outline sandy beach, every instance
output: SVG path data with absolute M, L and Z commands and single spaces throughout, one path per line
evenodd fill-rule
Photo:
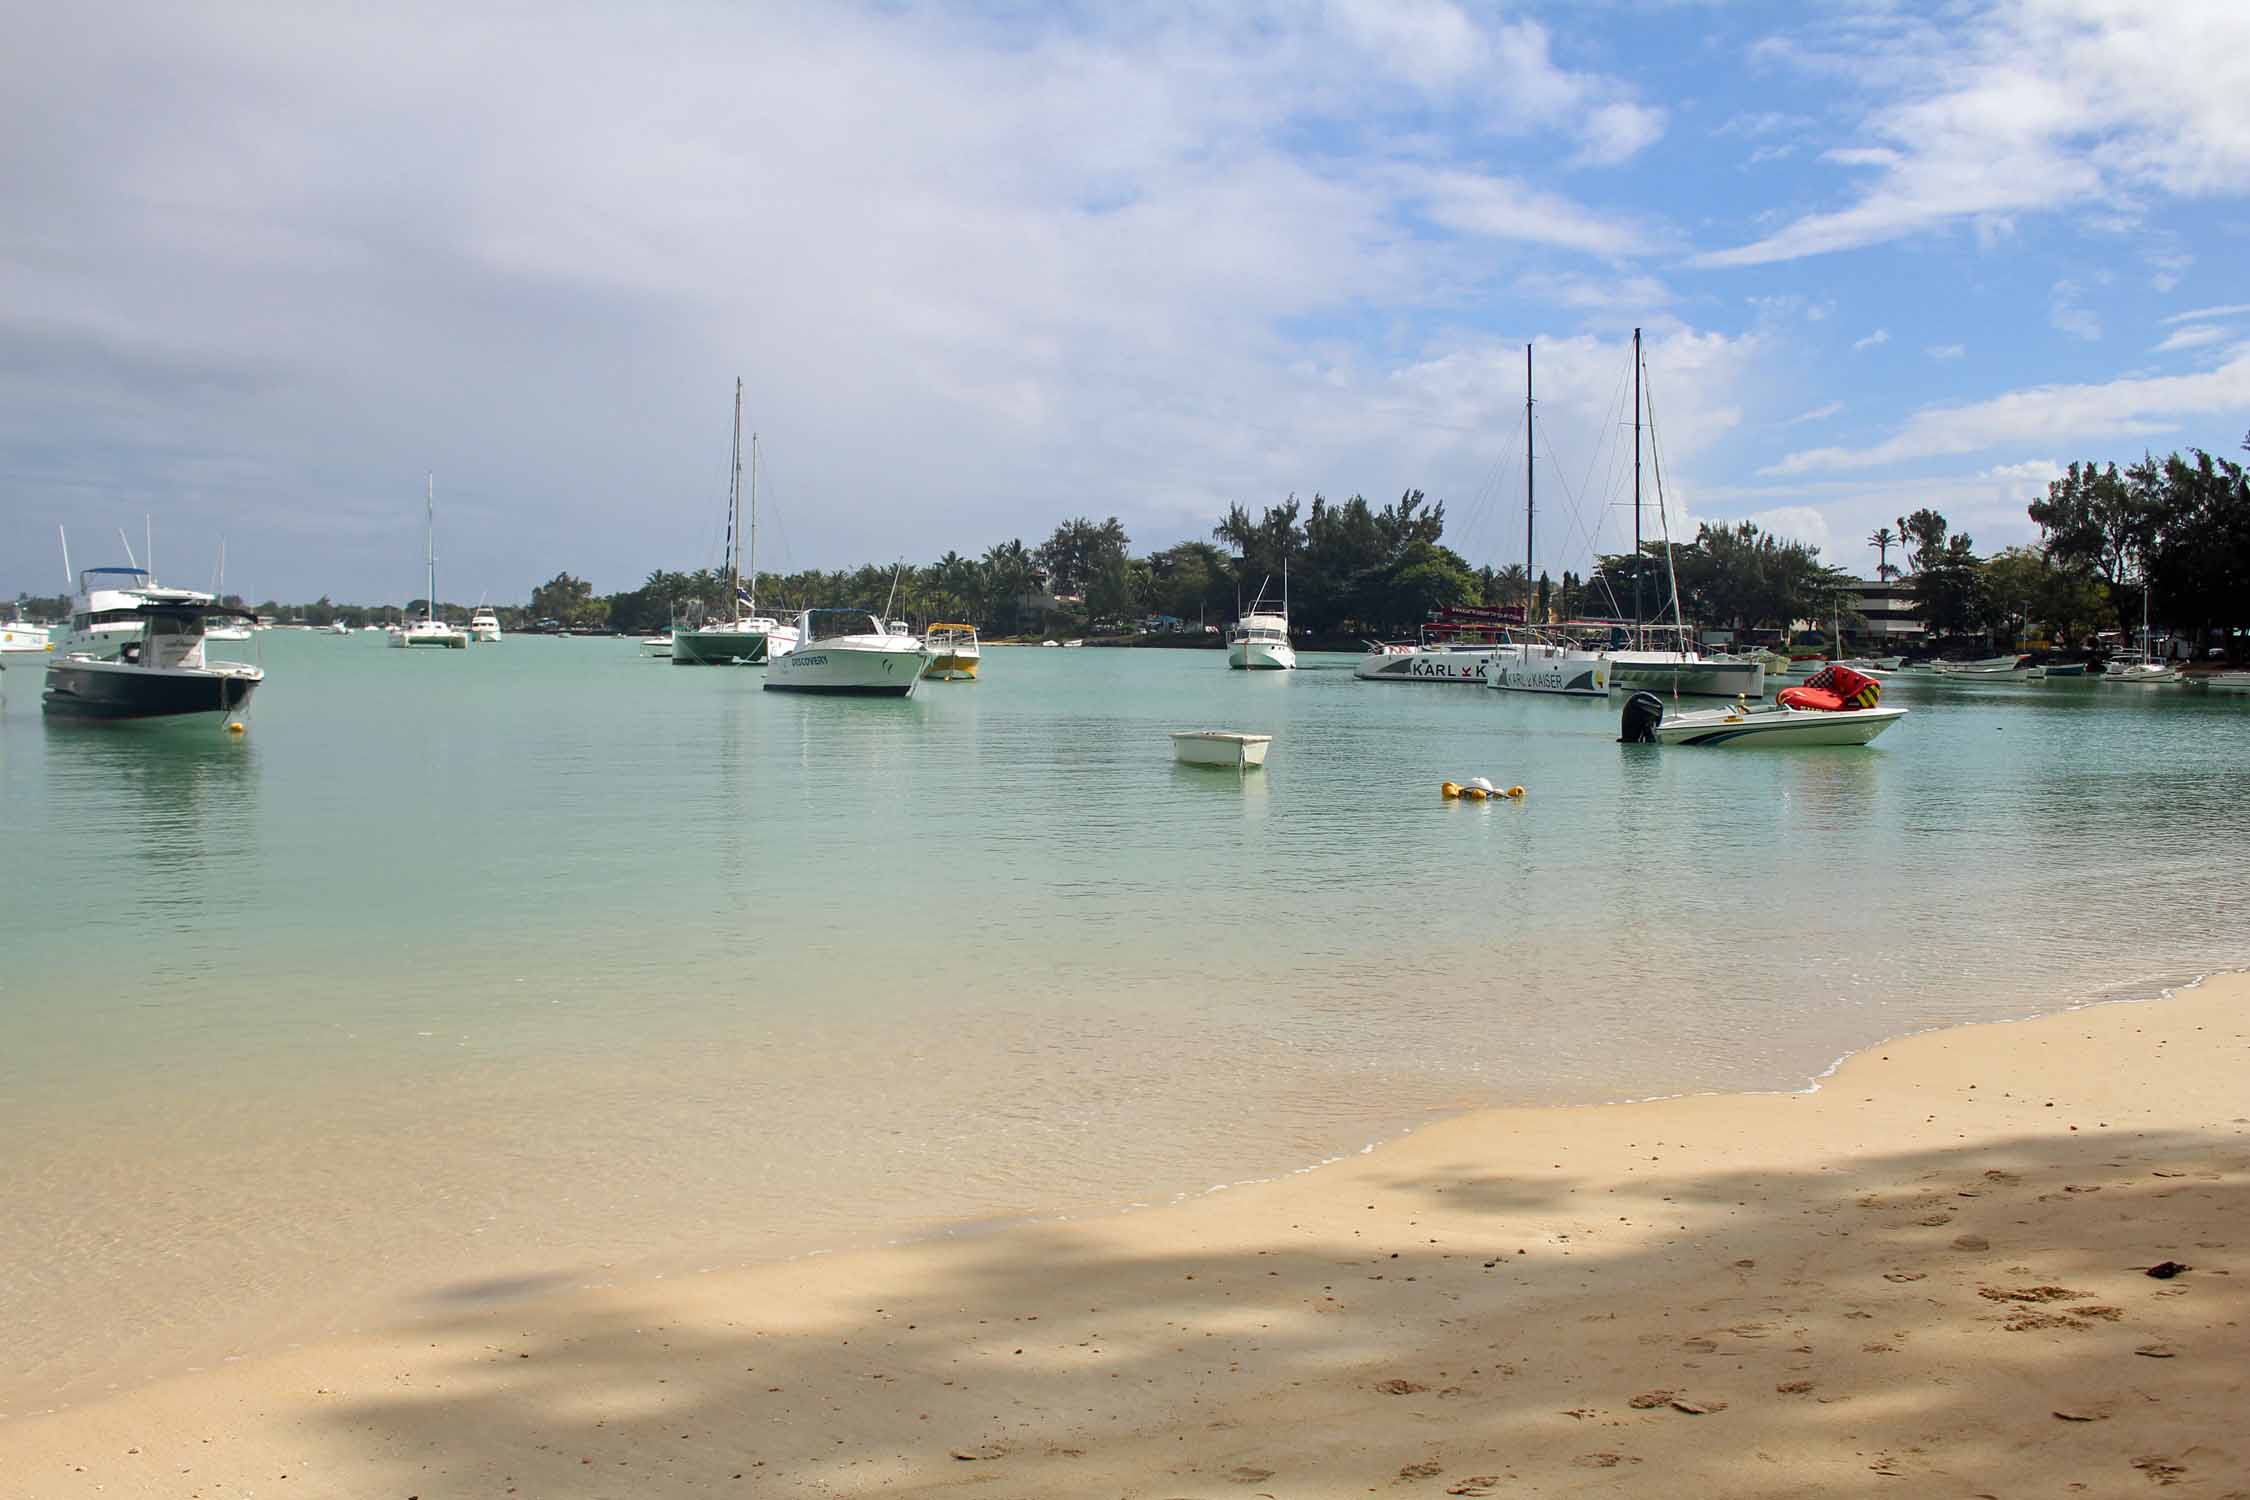
M 1158 1209 L 634 1286 L 489 1302 L 455 1318 L 170 1378 L 91 1404 L 0 1421 L 0 1492 L 47 1497 L 893 1495 L 958 1490 L 987 1496 L 1702 1495 L 2250 1495 L 2250 978 L 2229 975 L 2166 999 L 1920 1035 L 1854 1056 L 1813 1092 L 1462 1115 L 1340 1163 Z

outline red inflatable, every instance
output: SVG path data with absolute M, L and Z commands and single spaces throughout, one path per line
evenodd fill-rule
M 1870 708 L 1879 704 L 1881 689 L 1879 681 L 1855 669 L 1832 663 L 1814 674 L 1801 686 L 1782 689 L 1776 696 L 1779 703 L 1802 710 L 1829 711 Z

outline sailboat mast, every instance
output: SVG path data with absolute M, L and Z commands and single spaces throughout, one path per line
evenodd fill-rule
M 426 476 L 426 619 L 437 622 L 434 579 L 434 470 Z
M 734 541 L 741 536 L 741 481 L 742 471 L 741 448 L 741 423 L 742 381 L 737 378 L 734 407 L 732 465 L 730 492 L 729 550 L 730 592 L 728 600 L 729 618 L 739 619 L 741 613 L 740 600 L 740 555 Z
M 1534 514 L 1533 404 L 1532 344 L 1526 344 L 1526 553 L 1525 574 L 1527 591 L 1526 619 L 1529 623 L 1534 561 Z
M 1641 523 L 1641 402 L 1641 329 L 1636 326 L 1633 337 L 1634 439 L 1633 482 L 1634 574 L 1634 612 L 1636 627 L 1643 623 L 1642 579 L 1640 566 L 1642 544 Z
M 748 563 L 751 599 L 751 614 L 757 615 L 757 598 L 758 574 L 756 545 L 757 535 L 757 509 L 756 502 L 757 480 L 757 435 L 753 430 L 750 441 L 749 484 Z

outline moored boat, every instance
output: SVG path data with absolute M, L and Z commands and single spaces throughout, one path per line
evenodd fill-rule
M 245 618 L 243 611 L 209 602 L 146 601 L 134 607 L 135 638 L 121 643 L 117 655 L 106 657 L 90 652 L 67 653 L 49 659 L 43 711 L 53 717 L 108 721 L 234 719 L 265 676 L 260 668 L 236 662 L 209 663 L 204 652 L 208 620 Z
M 1228 632 L 1227 666 L 1231 669 L 1254 670 L 1286 670 L 1296 668 L 1297 660 L 1289 635 L 1287 561 L 1285 556 L 1283 572 L 1283 597 L 1278 611 L 1265 604 L 1262 583 L 1258 599 Z
M 923 672 L 926 677 L 942 680 L 976 680 L 981 662 L 981 645 L 974 625 L 958 623 L 933 623 L 923 637 L 929 651 L 929 661 Z
M 1175 759 L 1182 764 L 1213 766 L 1240 770 L 1262 768 L 1273 740 L 1271 735 L 1215 730 L 1184 730 L 1170 732 Z
M 1612 685 L 1612 661 L 1599 653 L 1540 639 L 1531 639 L 1497 648 L 1481 669 L 1484 685 L 1495 690 L 1606 698 Z
M 672 657 L 674 649 L 674 637 L 670 631 L 642 639 L 639 644 L 640 654 L 645 657 L 667 659 Z
M 1774 704 L 1754 704 L 1744 698 L 1727 708 L 1675 712 L 1653 693 L 1634 693 L 1620 715 L 1620 742 L 1708 746 L 1739 744 L 1759 746 L 1847 746 L 1868 744 L 1909 711 L 1880 707 L 1881 687 L 1878 681 L 1853 669 L 1831 665 L 1800 686 L 1781 689 Z
M 825 694 L 910 697 L 927 661 L 927 649 L 918 637 L 890 633 L 876 616 L 868 612 L 834 609 L 808 609 L 798 614 L 792 627 L 796 643 L 793 650 L 770 659 L 766 690 Z
M 423 618 L 406 621 L 389 636 L 388 644 L 393 647 L 433 647 L 447 649 L 465 649 L 469 643 L 468 632 L 442 619 L 435 596 L 434 569 L 434 474 L 428 477 L 426 488 L 426 579 Z
M 16 607 L 10 620 L 0 620 L 0 659 L 13 655 L 18 656 L 45 655 L 51 648 L 48 629 L 43 626 L 35 626 L 22 618 L 20 607 Z
M 749 516 L 747 532 L 743 527 L 744 475 L 742 432 L 742 380 L 736 382 L 726 558 L 723 568 L 730 582 L 725 616 L 707 621 L 701 617 L 699 604 L 685 626 L 675 621 L 667 654 L 674 665 L 761 665 L 794 649 L 799 642 L 794 627 L 758 612 L 756 601 L 756 435 L 751 438 L 748 492 Z M 745 564 L 748 570 L 749 588 L 744 587 Z
M 2211 674 L 2201 680 L 2204 687 L 2211 691 L 2232 693 L 2239 692 L 2250 692 L 2250 671 L 2225 671 Z
M 480 643 L 499 643 L 502 638 L 502 629 L 495 610 L 480 604 L 472 614 L 469 622 L 468 631 L 471 638 Z

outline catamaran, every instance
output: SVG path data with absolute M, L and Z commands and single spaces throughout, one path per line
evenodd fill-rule
M 756 612 L 756 435 L 751 437 L 748 530 L 743 529 L 742 381 L 738 377 L 735 390 L 733 444 L 725 567 L 729 584 L 728 604 L 722 619 L 676 623 L 671 633 L 670 661 L 679 665 L 761 665 L 794 649 L 798 641 L 795 627 Z M 743 581 L 745 535 L 747 542 L 750 588 L 746 593 Z
M 1490 654 L 1479 671 L 1484 685 L 1494 690 L 1606 698 L 1611 685 L 1613 666 L 1601 653 L 1585 650 L 1576 643 L 1527 626 L 1520 636 L 1511 636 Z M 1535 477 L 1533 427 L 1532 345 L 1527 344 L 1525 418 L 1526 534 L 1526 586 L 1537 573 L 1535 558 Z
M 435 596 L 434 571 L 434 473 L 426 480 L 426 526 L 425 549 L 426 577 L 425 610 L 422 619 L 406 622 L 387 639 L 391 647 L 432 647 L 464 650 L 470 642 L 467 632 L 444 621 L 440 615 Z

